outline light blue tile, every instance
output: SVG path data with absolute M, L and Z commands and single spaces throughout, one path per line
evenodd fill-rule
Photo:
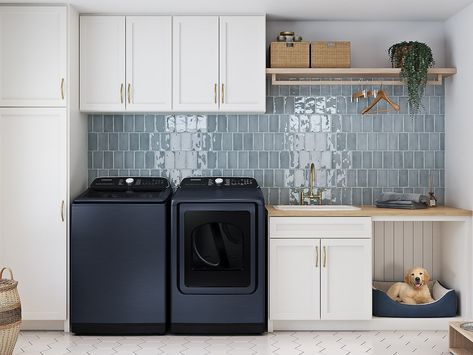
M 229 115 L 228 117 L 227 115 L 227 126 L 228 132 L 237 132 L 238 130 L 238 116 L 233 115 Z
M 260 115 L 258 116 L 259 128 L 259 132 L 268 132 L 269 130 L 269 121 L 268 116 L 264 115 Z
M 104 152 L 103 163 L 103 168 L 106 169 L 112 169 L 113 167 L 113 152 L 109 151 L 105 151 L 107 152 Z
M 104 118 L 104 132 L 113 132 L 114 128 L 113 115 L 105 115 Z
M 249 154 L 249 168 L 251 169 L 258 168 L 259 164 L 258 156 L 258 152 L 254 151 L 250 151 Z
M 392 169 L 393 167 L 393 152 L 389 151 L 385 151 L 384 153 L 383 151 L 383 168 L 386 169 Z
M 233 134 L 231 133 L 222 133 L 222 150 L 232 150 L 233 148 Z
M 227 117 L 223 115 L 218 115 L 217 118 L 217 131 L 220 132 L 227 132 Z
M 148 133 L 141 133 L 140 136 L 140 150 L 149 150 L 150 148 L 150 134 Z
M 242 150 L 243 148 L 243 137 L 242 133 L 234 133 L 233 136 L 233 149 L 236 150 Z
M 238 118 L 238 131 L 241 132 L 247 132 L 248 130 L 248 115 L 239 115 Z
M 134 118 L 134 126 L 135 132 L 142 132 L 145 130 L 144 121 L 144 115 L 135 115 Z
M 243 149 L 248 150 L 253 150 L 253 133 L 244 133 L 243 136 Z
M 247 169 L 249 165 L 248 164 L 249 155 L 248 152 L 244 151 L 240 151 L 239 153 L 238 151 L 238 167 L 241 169 Z
M 114 151 L 118 150 L 118 133 L 109 133 L 108 137 L 109 141 L 109 149 L 112 151 Z
M 98 148 L 98 140 L 97 133 L 88 132 L 88 147 L 89 151 L 97 150 Z
M 382 152 L 380 151 L 374 151 L 373 154 L 373 168 L 378 169 L 383 167 L 383 159 Z
M 262 151 L 260 151 L 258 155 L 259 157 L 259 168 L 265 169 L 269 167 L 269 156 L 268 152 Z

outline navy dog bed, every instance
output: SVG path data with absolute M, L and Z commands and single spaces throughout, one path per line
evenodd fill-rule
M 373 290 L 372 294 L 373 302 L 373 315 L 380 317 L 422 318 L 454 317 L 457 313 L 457 295 L 453 289 L 448 289 L 443 286 L 437 281 L 433 281 L 429 282 L 429 288 L 434 301 L 429 303 L 413 305 L 400 303 L 393 300 L 385 293 L 394 282 L 375 282 L 373 284 Z

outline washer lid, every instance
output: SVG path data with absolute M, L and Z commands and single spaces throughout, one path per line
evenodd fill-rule
M 74 203 L 164 203 L 171 197 L 172 190 L 167 179 L 159 177 L 102 177 L 94 180 L 89 189 L 74 200 Z

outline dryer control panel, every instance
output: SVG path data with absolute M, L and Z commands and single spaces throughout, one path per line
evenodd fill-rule
M 258 188 L 258 183 L 254 178 L 246 177 L 194 177 L 183 179 L 180 185 L 181 188 L 195 187 L 204 188 L 231 188 L 235 187 L 252 188 Z

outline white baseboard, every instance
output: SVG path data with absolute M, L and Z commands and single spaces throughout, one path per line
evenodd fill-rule
M 23 320 L 21 324 L 21 330 L 47 330 L 64 331 L 65 329 L 65 322 L 60 320 L 58 321 L 49 321 L 29 320 Z
M 451 321 L 458 321 L 462 319 L 461 317 L 445 318 L 382 318 L 374 317 L 370 320 L 358 321 L 335 321 L 331 320 L 311 321 L 282 321 L 272 320 L 272 330 L 277 331 L 358 331 L 381 330 L 410 330 L 421 331 L 448 330 L 448 323 Z

